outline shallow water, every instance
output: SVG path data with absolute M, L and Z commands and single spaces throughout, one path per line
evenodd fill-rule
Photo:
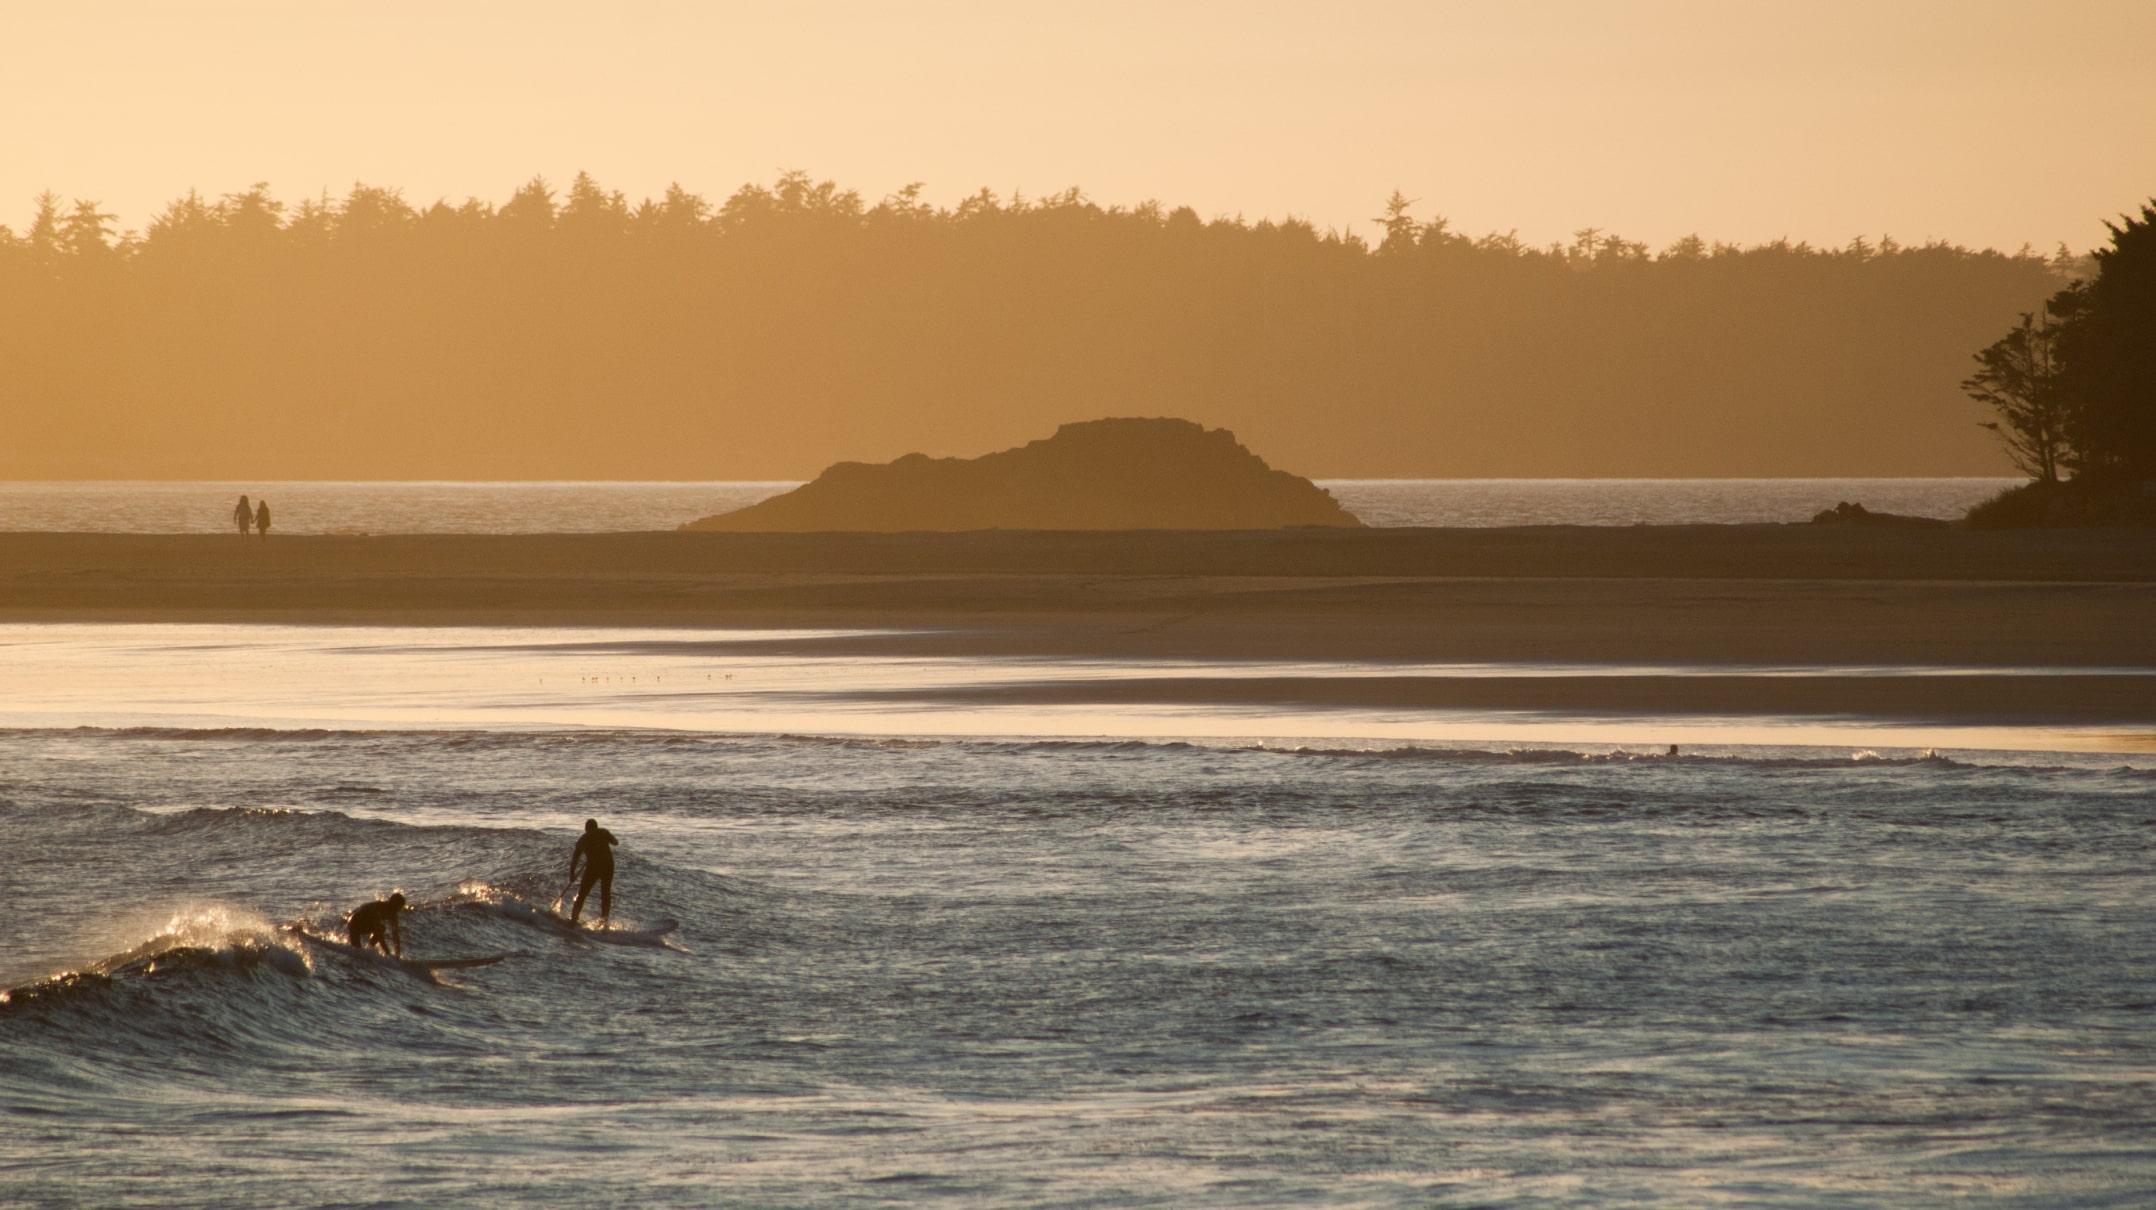
M 867 641 L 892 632 L 611 628 L 400 627 L 191 624 L 0 624 L 0 663 L 10 690 L 0 702 L 0 727 L 363 728 L 413 729 L 656 728 L 709 732 L 1077 738 L 1207 738 L 1290 746 L 1320 739 L 1384 742 L 1780 746 L 1799 744 L 1926 749 L 2147 752 L 2156 740 L 2146 729 L 1916 724 L 1850 716 L 1789 718 L 1572 714 L 1284 704 L 1260 700 L 1234 705 L 1177 703 L 1172 696 L 1107 704 L 1079 700 L 1089 688 L 1175 682 L 1320 679 L 1349 683 L 1403 677 L 1894 677 L 2151 675 L 2147 668 L 1775 667 L 979 658 L 881 654 Z M 1022 706 L 995 690 L 1031 690 Z
M 599 482 L 344 482 L 0 481 L 0 531 L 125 532 L 228 532 L 233 505 L 241 494 L 271 502 L 274 533 L 448 533 L 591 532 L 669 529 L 704 516 L 738 509 L 798 485 L 792 481 L 677 483 Z M 1802 521 L 1842 501 L 1861 502 L 1874 511 L 1951 519 L 2019 479 L 1912 479 L 1582 480 L 1320 480 L 1344 507 L 1371 526 L 1458 526 L 1696 524 Z
M 1058 671 L 800 658 L 783 635 L 701 636 L 700 651 L 634 646 L 652 635 L 196 627 L 13 627 L 0 637 L 0 844 L 12 857 L 0 949 L 0 1203 L 190 1205 L 868 1204 L 2137 1206 L 2156 1183 L 2156 775 L 2140 755 L 1728 742 L 1663 755 L 1534 733 L 1409 742 L 1305 733 L 1316 714 L 1213 716 L 1213 733 L 1085 739 L 1098 717 L 1042 714 L 1037 735 L 986 734 L 993 712 L 945 718 L 976 733 L 926 734 L 930 713 L 841 708 L 861 685 Z M 595 814 L 623 839 L 616 919 L 682 921 L 671 948 L 606 945 L 533 924 L 524 908 L 554 903 L 574 829 Z M 434 979 L 304 942 L 279 924 L 334 930 L 341 911 L 398 886 L 409 895 L 408 954 L 509 958 Z M 846 717 L 857 734 L 777 732 L 803 715 L 792 683 L 723 712 L 653 703 L 641 676 L 795 677 L 818 686 L 810 721 Z

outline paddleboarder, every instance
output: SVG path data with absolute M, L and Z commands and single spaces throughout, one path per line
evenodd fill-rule
M 385 900 L 378 900 L 353 909 L 348 922 L 348 937 L 351 945 L 363 949 L 371 945 L 388 955 L 401 958 L 401 933 L 397 917 L 406 905 L 405 897 L 399 892 L 394 892 Z
M 595 819 L 587 819 L 584 832 L 573 847 L 568 876 L 572 882 L 578 879 L 580 863 L 582 870 L 582 881 L 573 905 L 570 919 L 573 924 L 578 921 L 587 896 L 596 882 L 601 892 L 601 928 L 605 927 L 610 919 L 611 903 L 611 885 L 614 873 L 613 847 L 619 842 L 611 832 L 601 827 Z

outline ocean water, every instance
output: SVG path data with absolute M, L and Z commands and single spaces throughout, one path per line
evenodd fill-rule
M 231 528 L 232 507 L 241 494 L 271 502 L 274 533 L 588 532 L 669 529 L 704 516 L 732 511 L 799 485 L 795 481 L 676 483 L 595 482 L 235 482 L 0 481 L 0 531 L 156 532 L 222 532 Z M 1951 519 L 2019 479 L 1901 479 L 1546 480 L 1319 480 L 1349 511 L 1371 526 L 1461 526 L 1689 524 L 1802 521 L 1842 501 L 1860 502 L 1874 511 Z
M 1667 525 L 1801 522 L 1842 502 L 1860 503 L 1873 512 L 1956 520 L 1973 506 L 2024 480 L 1979 478 L 1822 479 L 1630 479 L 1426 480 L 1329 480 L 1320 482 L 1350 511 L 1369 526 L 1498 527 L 1540 525 Z
M 882 688 L 1152 675 L 1159 667 L 860 659 L 835 634 L 229 627 L 0 627 L 0 850 L 9 854 L 0 966 L 0 1205 L 2139 1206 L 2156 1186 L 2156 778 L 2144 754 L 2046 748 L 2046 737 L 1900 733 L 1842 723 L 1629 721 L 1261 710 L 1161 713 L 892 706 Z M 576 828 L 595 815 L 622 839 L 616 923 L 681 922 L 663 945 L 618 944 L 546 925 Z M 409 895 L 408 956 L 507 956 L 496 965 L 426 974 L 303 940 L 393 887 Z

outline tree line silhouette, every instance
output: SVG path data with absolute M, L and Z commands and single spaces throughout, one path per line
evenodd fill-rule
M 1742 247 L 1689 237 L 1658 251 L 1599 228 L 1541 247 L 1504 232 L 1469 237 L 1395 193 L 1367 239 L 1294 220 L 1203 219 L 1189 208 L 1100 206 L 1076 190 L 1030 199 L 981 191 L 952 206 L 927 205 L 917 184 L 878 201 L 795 171 L 713 203 L 678 186 L 636 204 L 580 173 L 564 192 L 535 177 L 504 202 L 410 204 L 398 190 L 364 185 L 288 205 L 262 186 L 212 199 L 190 192 L 126 235 L 96 203 L 44 195 L 21 233 L 0 226 L 0 391 L 12 440 L 0 444 L 0 478 L 805 478 L 836 459 L 884 460 L 909 451 L 978 455 L 1098 415 L 1174 415 L 1229 428 L 1278 465 L 1317 476 L 1987 474 L 2005 469 L 1971 402 L 1953 389 L 1969 350 L 2082 270 L 2071 258 L 1859 239 L 1832 249 L 1784 240 Z

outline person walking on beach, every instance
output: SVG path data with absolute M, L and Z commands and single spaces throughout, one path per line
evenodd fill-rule
M 407 906 L 402 892 L 394 892 L 385 900 L 377 900 L 354 909 L 348 920 L 347 931 L 350 944 L 361 950 L 372 946 L 387 955 L 401 958 L 401 934 L 397 916 Z
M 581 862 L 582 880 L 569 917 L 572 924 L 577 922 L 588 895 L 596 882 L 601 894 L 600 926 L 604 929 L 610 919 L 611 903 L 611 885 L 614 873 L 613 847 L 619 842 L 611 832 L 601 827 L 595 819 L 587 819 L 584 832 L 573 847 L 569 870 L 570 881 L 577 881 Z
M 247 535 L 251 527 L 253 519 L 253 509 L 248 497 L 244 493 L 239 499 L 232 515 L 233 520 L 239 534 L 243 537 Z
M 271 524 L 271 512 L 266 499 L 258 503 L 255 515 L 255 524 L 259 537 L 266 540 Z

